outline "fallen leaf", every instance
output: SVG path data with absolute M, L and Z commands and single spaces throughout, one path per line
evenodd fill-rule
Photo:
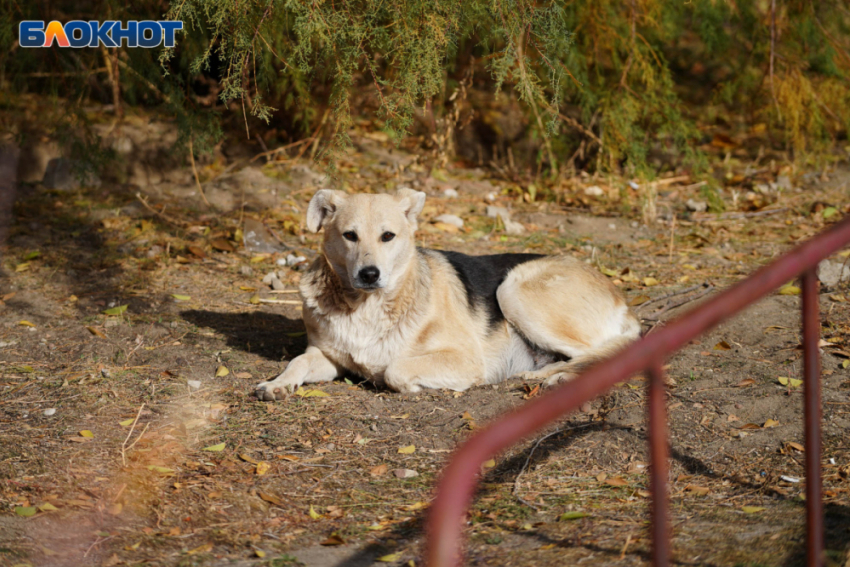
M 223 238 L 218 238 L 211 241 L 210 244 L 214 249 L 225 252 L 234 252 L 235 250 L 234 246 L 229 242 Z
M 559 516 L 559 521 L 570 521 L 580 519 L 591 515 L 585 512 L 575 511 L 571 511 L 563 514 Z
M 346 541 L 341 537 L 337 534 L 331 534 L 328 538 L 319 544 L 325 546 L 330 546 L 345 545 Z
M 630 483 L 624 479 L 620 477 L 616 477 L 614 478 L 610 478 L 605 480 L 605 484 L 612 486 L 618 487 L 622 486 L 626 486 Z
M 187 554 L 190 555 L 201 553 L 207 553 L 213 549 L 213 543 L 207 543 L 188 551 Z
M 180 301 L 187 301 L 191 300 L 191 297 L 187 295 L 177 294 L 172 294 L 172 296 L 175 300 Z
M 620 273 L 616 270 L 600 267 L 600 272 L 607 276 L 612 277 L 618 277 Z
M 849 366 L 850 368 L 850 359 L 846 359 L 841 363 L 841 367 L 846 370 Z
M 106 335 L 103 332 L 96 328 L 91 326 L 87 326 L 86 329 L 92 334 L 98 337 L 103 339 L 107 339 Z
M 457 233 L 461 230 L 456 226 L 451 224 L 440 222 L 436 222 L 432 224 L 436 228 L 442 231 L 452 233 Z
M 635 297 L 630 300 L 629 303 L 630 306 L 638 306 L 650 300 L 649 296 L 641 295 L 636 297 Z
M 33 323 L 29 321 L 25 320 L 22 320 L 17 323 L 17 324 L 21 326 L 31 327 L 35 327 L 37 326 Z
M 714 350 L 730 350 L 731 346 L 724 340 L 719 342 L 714 346 Z
M 710 488 L 691 484 L 688 484 L 684 489 L 684 491 L 692 493 L 699 496 L 705 496 L 710 492 Z
M 747 423 L 738 428 L 743 430 L 750 429 L 762 429 L 760 428 L 762 427 L 757 424 L 753 423 Z
M 749 514 L 757 513 L 765 510 L 765 508 L 764 507 L 752 506 L 743 506 L 741 509 L 744 513 Z
M 415 445 L 408 445 L 410 446 L 401 447 L 398 449 L 398 453 L 401 454 L 411 454 L 415 452 Z
M 270 470 L 271 466 L 268 462 L 261 461 L 256 464 L 256 471 L 255 471 L 257 475 L 261 476 L 265 474 Z
M 79 433 L 80 436 L 87 438 L 94 438 L 94 435 L 92 431 L 88 430 L 81 430 Z
M 259 549 L 255 549 L 254 551 L 255 555 L 259 558 L 263 558 L 266 556 L 266 552 L 264 551 Z
M 385 555 L 377 558 L 376 561 L 384 563 L 392 563 L 398 561 L 402 556 L 402 552 Z
M 318 519 L 322 518 L 322 515 L 315 511 L 315 510 L 312 505 L 311 505 L 308 512 L 309 516 L 313 519 Z
M 239 372 L 235 374 L 236 379 L 237 378 L 244 379 L 251 379 L 252 377 L 251 373 L 245 372 Z
M 259 304 L 261 303 L 259 295 L 254 295 L 249 299 L 249 303 L 252 304 Z
M 778 421 L 771 419 L 767 419 L 763 425 L 763 428 L 771 428 L 775 427 L 779 425 Z
M 239 453 L 239 458 L 249 463 L 256 465 L 260 462 L 254 459 L 247 454 L 245 453 Z
M 119 422 L 119 426 L 120 425 L 124 427 L 130 426 L 134 423 L 135 419 L 133 418 L 132 418 Z
M 29 517 L 34 516 L 37 512 L 37 508 L 34 506 L 19 506 L 14 509 L 16 514 L 23 517 Z
M 263 492 L 258 492 L 257 495 L 263 500 L 276 506 L 283 507 L 284 503 L 281 499 L 273 495 Z
M 321 390 L 313 389 L 315 390 L 309 390 L 305 392 L 302 396 L 306 398 L 313 397 L 328 397 L 331 395 Z
M 38 509 L 42 511 L 42 512 L 53 511 L 57 511 L 58 509 L 57 507 L 52 504 L 48 502 L 46 502 L 38 506 Z
M 749 378 L 743 380 L 736 384 L 736 387 L 740 387 L 738 388 L 749 386 L 754 384 L 757 382 L 753 379 Z
M 173 469 L 166 467 L 154 465 L 147 465 L 148 470 L 149 470 L 163 474 L 172 474 L 175 472 Z
M 778 294 L 781 295 L 801 295 L 801 289 L 793 284 L 786 284 L 779 289 Z
M 203 259 L 207 257 L 206 253 L 199 246 L 191 245 L 186 248 L 189 252 L 199 258 Z
M 727 416 L 727 422 L 731 422 L 738 421 L 741 420 L 736 416 L 732 414 L 731 414 Z
M 375 476 L 381 476 L 387 473 L 389 467 L 385 464 L 381 464 L 370 469 L 370 475 Z
M 483 463 L 483 468 L 494 468 L 496 464 L 495 459 L 491 459 Z
M 838 211 L 836 207 L 830 206 L 825 208 L 824 208 L 822 212 L 822 215 L 824 219 L 828 219 L 837 214 L 838 214 Z M 26 256 L 25 259 L 27 259 Z
M 607 473 L 603 472 L 601 473 L 595 477 L 598 482 L 604 482 L 607 478 L 608 477 Z
M 778 383 L 785 386 L 789 386 L 793 388 L 797 388 L 801 386 L 803 382 L 803 380 L 784 377 L 778 377 L 777 379 Z
M 805 450 L 804 446 L 798 443 L 794 442 L 787 442 L 786 444 L 787 446 L 800 452 L 805 452 Z
M 647 277 L 643 278 L 643 284 L 648 287 L 657 285 L 659 283 L 658 280 L 652 277 Z
M 104 310 L 102 313 L 109 316 L 117 316 L 123 314 L 127 309 L 129 305 L 123 305 Z
M 19 273 L 22 272 L 26 271 L 30 268 L 30 264 L 29 262 L 25 262 L 16 265 L 15 271 Z
M 221 443 L 203 448 L 203 451 L 216 452 L 220 452 L 224 450 L 226 445 L 223 441 L 222 443 Z
M 217 368 L 215 375 L 215 377 L 224 377 L 230 374 L 230 372 L 226 367 L 222 365 Z

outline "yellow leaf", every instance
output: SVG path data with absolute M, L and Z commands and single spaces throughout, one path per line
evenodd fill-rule
M 643 284 L 648 287 L 657 285 L 659 283 L 658 280 L 652 277 L 645 277 L 643 280 Z
M 250 263 L 259 263 L 263 261 L 269 257 L 271 255 L 267 254 L 259 254 L 254 256 L 250 259 Z
M 48 502 L 47 502 L 37 507 L 43 512 L 51 511 L 55 511 L 59 509 L 52 504 Z
M 33 323 L 29 321 L 25 320 L 22 320 L 18 322 L 18 325 L 23 326 L 31 327 L 35 327 L 37 326 Z
M 123 314 L 127 309 L 129 305 L 123 305 L 112 308 L 103 311 L 103 314 L 110 316 L 115 316 Z
M 100 338 L 106 339 L 107 338 L 105 334 L 103 332 L 96 328 L 91 326 L 87 326 L 86 329 L 92 334 Z
M 376 561 L 386 563 L 392 563 L 397 561 L 402 557 L 402 553 L 398 552 L 400 553 L 396 553 L 383 556 L 377 558 Z
M 615 270 L 606 268 L 600 268 L 600 271 L 605 275 L 611 277 L 616 277 L 620 274 Z
M 205 451 L 214 452 L 220 452 L 224 450 L 225 448 L 225 443 L 223 442 L 218 444 L 209 446 L 204 448 L 203 450 Z
M 764 507 L 752 506 L 743 506 L 741 509 L 744 513 L 751 514 L 760 512 L 765 510 L 765 508 Z
M 263 558 L 266 556 L 266 552 L 262 550 L 256 549 L 254 551 L 257 557 L 262 558 Z
M 20 516 L 25 517 L 31 517 L 37 513 L 37 508 L 34 506 L 29 506 L 25 507 L 21 506 L 17 506 L 19 507 L 15 507 L 15 513 Z
M 239 286 L 239 289 L 248 292 L 252 292 L 256 291 L 256 288 L 255 287 L 245 286 Z
M 848 369 L 846 368 L 850 367 L 850 359 L 846 359 L 842 362 L 841 367 L 844 369 Z
M 30 262 L 25 262 L 17 265 L 15 269 L 16 272 L 23 272 L 28 270 L 30 266 Z
M 124 426 L 124 427 L 131 426 L 135 420 L 134 418 L 132 418 L 119 422 L 119 425 Z
M 763 426 L 763 428 L 770 428 L 775 427 L 779 425 L 778 421 L 771 419 L 767 419 L 769 420 L 766 420 Z
M 244 453 L 240 453 L 239 456 L 241 459 L 252 464 L 257 465 L 260 463 L 256 460 L 249 456 L 248 454 Z
M 216 377 L 224 377 L 228 375 L 230 373 L 228 369 L 224 366 L 219 366 L 216 371 L 215 376 Z
M 781 385 L 787 386 L 789 383 L 789 379 L 786 377 L 778 377 L 777 380 Z
M 173 469 L 166 467 L 154 465 L 147 465 L 148 470 L 149 470 L 163 474 L 172 474 L 175 472 Z
M 411 445 L 403 447 L 402 447 L 398 449 L 398 453 L 403 454 L 411 454 L 415 452 L 415 445 Z
M 714 350 L 730 350 L 731 346 L 725 341 L 720 341 L 714 346 Z
M 88 438 L 94 438 L 94 435 L 92 431 L 88 430 L 82 430 L 78 433 L 83 437 Z
M 176 294 L 172 294 L 172 296 L 175 300 L 182 301 L 188 301 L 192 298 L 191 297 L 187 295 Z
M 315 511 L 315 510 L 312 505 L 311 505 L 308 512 L 309 516 L 313 519 L 318 519 L 322 518 L 322 515 Z
M 779 295 L 801 295 L 801 289 L 793 284 L 786 284 L 785 286 L 781 287 L 779 291 L 778 290 Z
M 256 474 L 261 476 L 265 474 L 269 471 L 271 467 L 269 463 L 264 461 L 261 461 L 256 464 Z
M 214 548 L 212 543 L 207 543 L 186 552 L 190 555 L 200 553 L 205 553 L 210 551 Z
M 249 299 L 249 303 L 254 304 L 259 304 L 261 303 L 259 295 L 254 295 Z
M 494 459 L 491 459 L 483 463 L 483 467 L 486 468 L 491 468 L 495 467 L 496 463 Z
M 569 521 L 583 518 L 591 515 L 585 512 L 575 511 L 570 511 L 572 512 L 567 512 L 561 515 L 559 518 L 560 521 Z
M 328 397 L 331 396 L 327 393 L 323 391 L 319 390 L 309 390 L 309 391 L 304 392 L 303 397 L 307 398 L 308 397 Z

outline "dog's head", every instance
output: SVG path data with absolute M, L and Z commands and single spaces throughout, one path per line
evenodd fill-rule
M 345 285 L 367 292 L 384 289 L 393 290 L 415 256 L 414 234 L 417 227 L 417 217 L 424 205 L 426 194 L 405 188 L 392 195 L 349 194 L 332 190 L 319 190 L 309 204 L 306 221 L 308 229 L 315 233 L 324 228 L 323 251 L 333 269 Z

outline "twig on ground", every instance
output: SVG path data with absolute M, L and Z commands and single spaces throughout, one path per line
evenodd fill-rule
M 180 228 L 184 228 L 184 223 L 173 218 L 155 209 L 148 203 L 147 199 L 141 196 L 140 192 L 137 192 L 136 195 L 137 199 L 142 203 L 144 207 L 155 215 L 169 223 L 174 225 Z
M 519 502 L 536 510 L 539 511 L 539 507 L 523 499 L 519 495 L 520 478 L 527 468 L 534 453 L 540 444 L 547 439 L 555 435 L 569 431 L 590 426 L 595 423 L 588 423 L 561 429 L 546 435 L 537 441 L 531 450 L 515 480 L 512 494 Z
M 706 283 L 695 285 L 678 291 L 672 292 L 650 300 L 638 306 L 638 310 L 640 310 L 651 304 L 668 299 L 668 298 L 689 293 L 697 290 L 701 288 L 709 285 L 707 282 Z
M 764 216 L 776 214 L 790 210 L 784 207 L 782 208 L 773 209 L 751 212 L 740 212 L 724 213 L 717 215 L 709 215 L 705 217 L 700 216 L 690 219 L 694 222 L 707 222 L 723 220 L 731 220 Z
M 123 466 L 126 466 L 126 446 L 134 430 L 143 409 L 146 403 L 142 403 L 139 409 L 128 434 L 123 443 L 121 448 L 122 460 Z
M 196 183 L 198 189 L 205 204 L 211 209 L 215 209 L 210 203 L 207 199 L 202 187 L 199 177 L 194 158 L 193 143 L 193 138 L 194 137 L 190 136 L 189 141 L 189 154 L 191 166 Z
M 700 298 L 713 291 L 714 286 L 709 285 L 702 291 L 696 294 L 683 298 L 674 301 L 670 301 L 657 311 L 649 315 L 641 317 L 643 321 L 657 321 L 661 315 L 675 308 Z

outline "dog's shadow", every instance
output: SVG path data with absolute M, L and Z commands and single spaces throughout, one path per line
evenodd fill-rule
M 180 313 L 181 317 L 196 326 L 210 328 L 224 335 L 229 347 L 252 353 L 272 361 L 279 362 L 285 359 L 290 359 L 305 352 L 307 344 L 305 328 L 302 319 L 291 319 L 282 315 L 264 312 L 242 313 L 226 313 L 202 310 L 188 310 Z

